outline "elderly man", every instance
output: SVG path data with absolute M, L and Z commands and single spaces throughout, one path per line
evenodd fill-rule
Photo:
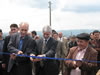
M 59 32 L 58 35 L 59 36 L 58 40 L 62 42 L 64 46 L 63 50 L 64 54 L 63 53 L 62 58 L 65 58 L 68 54 L 68 41 L 66 37 L 62 35 L 64 34 L 61 32 Z M 63 66 L 62 69 L 63 67 L 62 71 L 62 75 L 65 71 L 66 67 L 64 63 L 64 61 L 62 62 Z
M 19 30 L 20 32 L 15 34 L 11 36 L 10 43 L 9 41 L 8 48 L 9 52 L 13 54 L 10 58 L 8 68 L 9 73 L 10 71 L 10 75 L 32 75 L 32 67 L 31 63 L 30 58 L 26 57 L 20 57 L 19 55 L 19 57 L 15 55 L 21 54 L 24 55 L 29 55 L 27 56 L 31 55 L 35 55 L 36 45 L 36 44 L 35 40 L 31 39 L 33 38 L 31 37 L 28 35 L 27 35 L 29 27 L 29 24 L 25 22 L 21 22 L 19 26 Z M 31 60 L 33 61 L 32 58 Z
M 57 43 L 58 42 L 51 37 L 52 33 L 52 30 L 50 26 L 45 26 L 43 29 L 43 38 L 42 38 L 38 40 L 37 41 L 37 56 L 42 57 L 55 57 Z M 58 65 L 57 65 L 55 60 L 43 59 L 37 59 L 37 62 L 35 63 L 36 69 L 36 75 L 58 75 L 58 70 L 57 72 L 58 68 Z
M 56 53 L 55 57 L 58 58 L 63 58 L 64 52 L 64 43 L 58 40 L 58 33 L 56 32 L 54 32 L 52 36 L 55 40 L 57 40 L 58 43 L 56 49 Z M 59 69 L 58 67 L 58 69 L 60 73 L 62 73 L 62 75 L 63 75 L 63 71 L 66 70 L 64 68 L 65 64 L 64 66 L 64 60 L 59 60 L 61 61 L 57 60 L 58 64 Z M 62 72 L 60 72 L 60 71 L 61 71 Z
M 77 35 L 77 45 L 79 46 L 73 47 L 71 48 L 69 53 L 67 57 L 65 58 L 70 59 L 75 59 L 73 60 L 66 60 L 65 63 L 67 67 L 67 69 L 65 75 L 96 75 L 97 63 L 96 64 L 97 58 L 97 51 L 91 47 L 89 45 L 89 37 L 90 39 L 89 34 L 85 33 L 80 33 L 82 34 Z M 78 61 L 73 61 L 75 60 L 80 60 Z M 91 62 L 91 61 L 95 61 L 96 62 Z

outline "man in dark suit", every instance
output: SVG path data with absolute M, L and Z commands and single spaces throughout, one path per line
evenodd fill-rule
M 3 51 L 3 46 L 4 42 L 2 29 L 0 29 L 0 53 Z M 3 75 L 2 63 L 3 57 L 2 59 L 2 54 L 0 54 L 0 71 L 0 75 Z
M 5 37 L 4 42 L 3 48 L 3 52 L 8 53 L 8 48 L 7 47 L 10 40 L 11 35 L 18 32 L 18 25 L 16 24 L 11 24 L 10 27 L 10 34 L 9 35 Z M 7 68 L 8 68 L 8 64 L 10 55 L 3 54 L 3 62 L 2 67 L 4 70 L 3 75 L 8 75 Z
M 93 38 L 90 42 L 90 44 L 93 48 L 97 50 L 98 54 L 97 60 L 100 61 L 100 31 L 96 30 L 94 30 L 93 33 Z M 100 73 L 100 63 L 98 63 L 98 68 L 97 72 L 98 70 L 97 75 L 99 75 Z
M 78 61 L 66 60 L 65 63 L 67 67 L 67 69 L 65 75 L 96 75 L 97 64 L 96 60 L 97 62 L 97 51 L 91 47 L 89 45 L 89 37 L 90 39 L 89 34 L 85 33 L 80 33 L 82 34 L 77 35 L 77 45 L 79 46 L 73 47 L 71 48 L 69 53 L 67 57 L 65 58 L 69 59 L 80 60 Z M 95 61 L 96 62 L 91 62 L 91 61 Z
M 70 49 L 71 48 L 75 46 L 77 46 L 76 38 L 77 37 L 73 35 L 73 36 L 70 37 L 70 41 L 68 43 L 68 52 Z
M 32 67 L 31 63 L 30 58 L 26 57 L 21 57 L 15 56 L 19 54 L 25 55 L 29 55 L 27 56 L 32 55 L 32 56 L 35 55 L 36 45 L 35 39 L 34 41 L 28 34 L 27 36 L 27 33 L 29 28 L 29 24 L 25 22 L 21 22 L 23 23 L 20 23 L 20 25 L 19 29 L 20 33 L 17 33 L 11 36 L 10 43 L 9 41 L 8 48 L 9 52 L 13 54 L 10 58 L 8 68 L 9 73 L 10 71 L 10 75 L 32 75 Z
M 52 33 L 52 30 L 50 26 L 45 26 L 43 29 L 43 38 L 42 38 L 38 40 L 37 41 L 37 56 L 42 57 L 55 57 L 55 53 L 57 52 L 55 52 L 57 44 L 57 41 L 55 40 L 51 37 Z M 57 72 L 58 69 L 56 68 L 58 68 L 55 60 L 43 59 L 37 59 L 36 63 L 35 61 L 36 71 L 36 75 L 58 75 L 58 70 Z

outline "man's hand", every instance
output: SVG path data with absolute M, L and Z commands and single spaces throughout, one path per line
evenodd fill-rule
M 35 60 L 34 58 L 34 62 L 39 61 L 43 60 L 41 59 L 43 58 L 36 58 Z M 41 55 L 36 56 L 38 57 L 45 57 L 45 54 Z
M 76 61 L 76 63 L 77 67 L 83 66 L 82 65 L 82 61 Z
M 23 54 L 23 52 L 22 51 L 18 51 L 17 55 L 18 54 Z
M 30 57 L 30 59 L 33 63 L 34 62 L 34 58 Z M 34 54 L 30 54 L 30 56 L 36 56 Z
M 41 61 L 43 59 L 39 58 L 35 58 L 35 59 L 31 57 L 30 58 L 30 60 L 33 62 Z M 36 57 L 45 57 L 45 54 L 41 55 L 39 55 Z M 35 56 L 34 54 L 30 54 L 30 56 Z
M 16 57 L 15 53 L 11 53 L 13 54 L 10 54 L 10 58 L 14 60 L 16 59 Z
M 45 57 L 45 54 L 41 54 L 43 55 L 39 55 L 36 57 Z M 42 59 L 43 58 L 38 58 L 37 61 L 41 61 Z
M 45 54 L 41 54 L 43 55 L 38 55 L 38 57 L 45 57 Z
M 74 68 L 75 70 L 77 66 L 76 61 L 73 61 L 72 64 Z
M 6 64 L 2 64 L 2 68 L 5 69 L 6 68 Z

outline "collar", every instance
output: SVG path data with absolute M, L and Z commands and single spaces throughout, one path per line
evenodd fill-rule
M 88 47 L 87 45 L 87 47 L 81 50 L 80 49 L 78 46 L 78 51 L 86 52 L 86 51 Z
M 23 41 L 26 37 L 27 36 L 21 37 L 21 34 L 19 34 L 20 39 L 23 39 Z
M 35 34 L 34 38 L 35 40 L 37 36 Z
M 48 41 L 50 38 L 50 37 L 47 39 L 44 38 L 44 42 L 46 39 L 48 43 Z

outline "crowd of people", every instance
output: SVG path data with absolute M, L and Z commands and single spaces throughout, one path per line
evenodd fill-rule
M 49 25 L 44 26 L 42 30 L 42 37 L 40 37 L 34 29 L 32 32 L 28 32 L 29 28 L 29 24 L 26 22 L 21 22 L 19 25 L 15 24 L 11 24 L 10 27 L 9 35 L 7 35 L 4 39 L 2 29 L 0 29 L 0 75 L 99 75 L 100 73 L 99 68 L 100 70 L 100 32 L 99 30 L 95 30 L 89 34 L 90 33 L 81 33 L 77 35 L 70 36 L 69 38 L 65 36 L 64 37 L 62 32 L 57 32 L 57 31 L 52 29 Z M 58 60 L 55 58 L 63 58 L 67 60 L 62 60 L 58 59 Z M 52 59 L 48 59 L 44 57 L 54 58 Z

